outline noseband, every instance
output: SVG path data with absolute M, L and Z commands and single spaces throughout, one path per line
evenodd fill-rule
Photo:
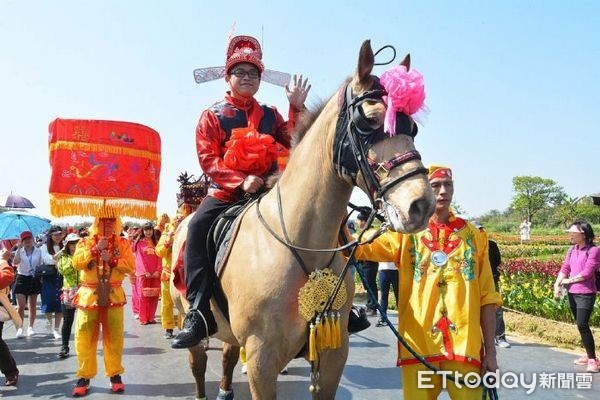
M 345 94 L 336 126 L 336 133 L 334 147 L 334 162 L 337 174 L 350 176 L 356 185 L 357 172 L 361 173 L 366 184 L 369 198 L 374 207 L 383 200 L 383 197 L 388 190 L 400 183 L 418 174 L 427 174 L 427 169 L 422 167 L 411 170 L 398 177 L 386 182 L 392 170 L 408 162 L 421 159 L 419 152 L 415 150 L 400 154 L 380 163 L 368 159 L 367 152 L 374 144 L 388 137 L 382 126 L 366 117 L 361 106 L 365 101 L 383 103 L 383 97 L 387 94 L 377 77 L 373 77 L 374 83 L 371 89 L 355 97 L 349 82 L 344 89 Z M 412 138 L 416 136 L 418 129 L 410 117 L 405 114 L 398 112 L 396 116 L 395 135 L 403 134 Z

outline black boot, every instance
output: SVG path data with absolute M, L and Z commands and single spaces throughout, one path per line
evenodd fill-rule
M 349 317 L 348 324 L 348 330 L 349 334 L 356 333 L 368 328 L 370 326 L 370 322 L 368 321 L 365 309 L 361 307 L 352 306 Z
M 198 345 L 201 340 L 214 334 L 217 332 L 217 324 L 211 311 L 207 310 L 201 313 L 200 311 L 192 309 L 187 314 L 184 320 L 182 329 L 172 341 L 171 346 L 173 349 L 188 348 Z
M 67 358 L 69 354 L 69 347 L 63 345 L 61 348 L 60 353 L 59 351 L 58 357 L 61 359 Z

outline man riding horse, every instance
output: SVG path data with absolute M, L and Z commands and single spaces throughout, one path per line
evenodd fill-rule
M 216 333 L 217 325 L 209 304 L 215 279 L 215 273 L 206 251 L 206 241 L 211 225 L 220 213 L 247 194 L 257 193 L 264 187 L 266 175 L 278 169 L 276 162 L 261 175 L 225 161 L 226 143 L 234 133 L 256 132 L 269 135 L 279 144 L 286 148 L 290 148 L 290 135 L 310 89 L 307 79 L 294 77 L 294 84 L 291 89 L 286 84 L 285 91 L 290 105 L 287 123 L 274 107 L 257 102 L 254 96 L 259 89 L 264 68 L 260 44 L 255 38 L 248 36 L 236 36 L 230 40 L 226 54 L 225 79 L 230 88 L 223 100 L 213 105 L 202 113 L 196 129 L 196 140 L 197 152 L 201 168 L 212 181 L 207 197 L 203 200 L 189 224 L 184 258 L 186 282 L 186 296 L 191 307 L 184 320 L 183 328 L 172 342 L 172 348 L 188 348 L 196 345 L 204 338 Z

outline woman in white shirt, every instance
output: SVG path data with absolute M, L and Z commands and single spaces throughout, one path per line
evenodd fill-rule
M 39 279 L 35 277 L 35 268 L 42 263 L 42 257 L 40 249 L 34 246 L 33 236 L 30 231 L 23 231 L 20 236 L 20 240 L 14 257 L 13 264 L 17 266 L 17 276 L 15 286 L 15 291 L 19 314 L 23 322 L 27 296 L 28 297 L 29 319 L 29 325 L 27 331 L 27 336 L 31 336 L 35 334 L 33 327 L 36 315 L 37 296 L 41 291 L 41 284 Z M 17 327 L 16 338 L 21 338 L 24 336 L 23 331 L 23 327 Z
M 52 330 L 52 317 L 54 313 L 54 329 L 51 331 L 55 339 L 61 339 L 60 326 L 62 319 L 62 310 L 60 298 L 60 290 L 62 287 L 62 275 L 58 274 L 57 268 L 54 268 L 54 273 L 46 276 L 42 276 L 41 281 L 42 285 L 41 292 L 41 312 L 46 315 L 48 329 Z M 63 251 L 63 242 L 64 234 L 61 226 L 52 226 L 48 232 L 47 237 L 46 244 L 41 247 L 43 264 L 56 266 L 57 263 Z

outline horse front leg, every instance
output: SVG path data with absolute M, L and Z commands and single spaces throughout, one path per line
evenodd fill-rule
M 201 399 L 206 397 L 205 388 L 205 376 L 207 365 L 207 355 L 204 347 L 201 344 L 196 346 L 189 348 L 189 354 L 188 358 L 190 367 L 195 381 L 196 391 L 196 398 Z
M 336 393 L 344 368 L 348 354 L 348 339 L 346 335 L 346 341 L 343 340 L 342 347 L 334 350 L 326 350 L 320 354 L 320 378 L 318 382 L 319 389 L 316 398 L 320 400 L 330 400 L 335 399 Z
M 232 389 L 233 372 L 236 365 L 239 359 L 240 347 L 232 345 L 227 343 L 223 343 L 222 362 L 222 376 L 219 387 L 223 391 L 231 391 Z
M 247 374 L 253 400 L 276 400 L 276 385 L 279 372 L 283 367 L 281 361 L 281 352 L 276 348 L 277 344 L 276 340 L 267 341 L 268 345 L 257 339 L 253 336 L 247 340 L 245 347 L 248 358 L 247 363 Z

